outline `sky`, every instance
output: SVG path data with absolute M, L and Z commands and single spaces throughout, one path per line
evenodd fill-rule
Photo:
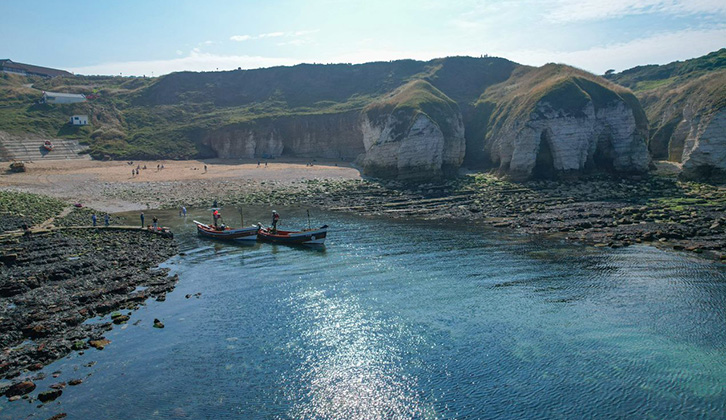
M 78 74 L 157 76 L 177 71 L 207 71 L 257 68 L 304 63 L 359 63 L 410 58 L 421 60 L 458 55 L 503 57 L 522 64 L 538 66 L 549 62 L 566 63 L 600 75 L 610 68 L 619 71 L 643 64 L 661 64 L 700 56 L 726 46 L 726 0 L 387 0 L 309 0 L 303 1 L 281 0 L 215 0 L 201 1 L 179 0 L 0 0 L 0 57 L 19 62 L 68 70 Z

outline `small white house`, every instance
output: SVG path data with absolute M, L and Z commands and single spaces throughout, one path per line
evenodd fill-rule
M 64 104 L 84 102 L 86 101 L 86 97 L 84 95 L 80 94 L 58 93 L 54 92 L 43 92 L 43 97 L 42 102 L 49 104 Z
M 86 115 L 75 115 L 70 117 L 70 123 L 71 125 L 80 126 L 88 125 L 88 116 Z

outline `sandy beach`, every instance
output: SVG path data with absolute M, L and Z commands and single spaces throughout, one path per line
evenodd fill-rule
M 224 197 L 232 191 L 240 193 L 287 187 L 302 181 L 318 179 L 361 179 L 360 172 L 347 163 L 339 162 L 314 162 L 310 167 L 307 160 L 261 161 L 258 167 L 257 161 L 221 160 L 195 161 L 136 161 L 132 163 L 119 161 L 37 161 L 26 164 L 27 173 L 3 173 L 0 177 L 0 189 L 14 190 L 47 195 L 108 212 L 116 212 L 155 208 L 169 202 L 184 202 L 187 197 L 191 200 L 196 192 L 202 191 L 203 195 Z M 139 175 L 132 175 L 132 170 L 140 166 Z M 134 198 L 143 196 L 143 201 Z

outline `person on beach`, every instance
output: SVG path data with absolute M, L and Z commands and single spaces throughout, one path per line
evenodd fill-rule
M 110 224 L 110 218 L 108 214 L 105 214 L 104 219 L 104 223 L 107 228 Z
M 140 214 L 141 226 L 141 228 L 144 228 L 145 224 L 144 219 L 144 214 L 142 211 Z
M 207 170 L 207 165 L 204 165 L 204 171 L 206 174 Z
M 153 224 L 153 228 L 156 229 L 158 228 L 158 219 L 155 215 L 152 219 Z
M 279 221 L 280 217 L 276 210 L 272 210 L 272 233 L 277 233 L 277 225 Z
M 136 176 L 135 175 L 135 171 L 136 170 L 132 169 L 132 177 Z
M 187 210 L 185 206 L 182 206 L 180 212 L 180 216 L 184 216 L 184 218 L 187 214 Z
M 218 226 L 218 219 L 221 217 L 217 209 L 216 208 L 213 212 L 212 217 L 213 215 L 213 221 L 215 228 Z
M 97 226 L 97 217 L 95 213 L 93 213 L 92 216 L 92 224 L 94 227 Z

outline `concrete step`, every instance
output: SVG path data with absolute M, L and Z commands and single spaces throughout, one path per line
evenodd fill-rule
M 60 139 L 50 139 L 54 147 L 52 151 L 49 151 L 43 147 L 45 139 L 19 139 L 15 138 L 9 139 L 0 139 L 0 160 L 8 161 L 13 160 L 31 161 L 50 160 L 84 159 L 88 160 L 91 156 L 78 154 L 86 148 L 78 144 L 78 140 Z

